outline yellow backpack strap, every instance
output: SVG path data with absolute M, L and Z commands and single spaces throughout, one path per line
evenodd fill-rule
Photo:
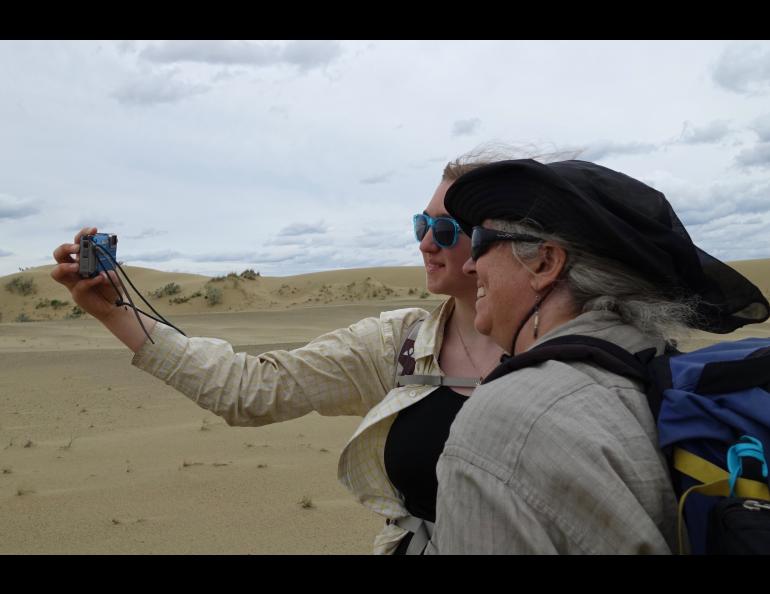
M 692 453 L 680 448 L 674 448 L 674 466 L 676 470 L 702 483 L 689 488 L 680 498 L 678 509 L 678 537 L 679 553 L 683 555 L 684 543 L 684 529 L 683 512 L 686 499 L 693 492 L 708 496 L 729 496 L 730 491 L 729 482 L 730 474 L 718 466 Z M 770 490 L 767 484 L 749 479 L 739 478 L 735 486 L 735 496 L 770 501 Z

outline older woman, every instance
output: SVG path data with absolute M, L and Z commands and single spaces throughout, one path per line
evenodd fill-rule
M 669 553 L 675 540 L 676 501 L 664 459 L 658 449 L 655 424 L 640 383 L 590 363 L 550 360 L 515 371 L 517 355 L 551 339 L 569 334 L 604 339 L 633 353 L 653 348 L 658 354 L 686 326 L 723 333 L 768 318 L 768 303 L 755 286 L 732 269 L 695 247 L 662 193 L 620 173 L 585 161 L 566 161 L 544 165 L 531 160 L 513 160 L 484 166 L 465 174 L 447 191 L 446 208 L 472 238 L 472 255 L 464 270 L 477 279 L 476 327 L 512 356 L 496 369 L 457 415 L 438 465 L 439 484 L 436 525 L 428 553 Z

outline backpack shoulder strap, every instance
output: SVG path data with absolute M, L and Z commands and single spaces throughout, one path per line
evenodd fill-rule
M 669 358 L 679 352 L 674 349 L 667 349 L 665 354 L 656 357 L 656 349 L 650 348 L 634 354 L 611 342 L 594 337 L 579 335 L 566 335 L 549 340 L 523 353 L 509 358 L 484 379 L 484 384 L 514 371 L 549 360 L 590 362 L 616 374 L 643 382 L 649 406 L 656 421 L 661 407 L 663 390 L 671 385 L 670 369 L 668 363 Z
M 616 345 L 605 340 L 581 335 L 568 335 L 552 339 L 518 355 L 509 358 L 484 379 L 484 384 L 511 372 L 550 360 L 567 361 L 585 361 L 592 362 L 609 371 L 644 382 L 648 381 L 647 364 L 655 353 L 652 348 L 635 355 Z

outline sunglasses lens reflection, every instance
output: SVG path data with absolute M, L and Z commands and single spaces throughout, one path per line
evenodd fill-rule
M 415 235 L 418 241 L 421 241 L 424 237 L 427 231 L 428 226 L 426 218 L 422 215 L 419 215 L 414 218 L 414 227 Z
M 433 231 L 436 242 L 443 247 L 449 247 L 453 245 L 455 240 L 455 228 L 450 221 L 443 219 L 438 219 L 433 226 Z

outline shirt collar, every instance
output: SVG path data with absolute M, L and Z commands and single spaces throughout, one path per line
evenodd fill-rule
M 443 336 L 446 324 L 454 309 L 455 301 L 453 297 L 451 297 L 434 309 L 424 321 L 416 339 L 414 347 L 414 355 L 415 359 L 432 355 L 438 358 L 438 352 L 443 342 Z

